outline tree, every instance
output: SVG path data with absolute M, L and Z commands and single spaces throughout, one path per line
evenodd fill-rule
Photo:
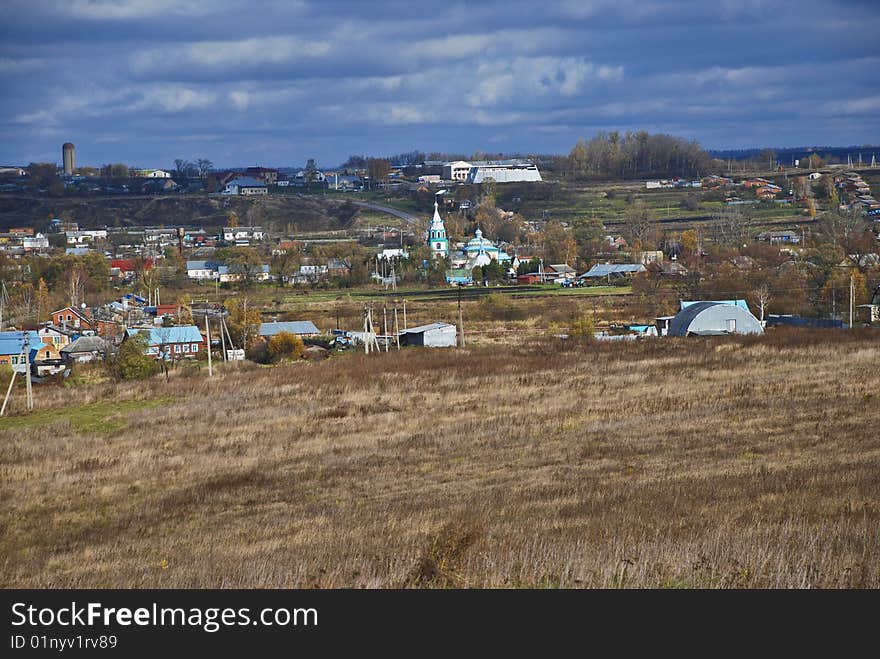
M 367 175 L 372 182 L 380 181 L 381 182 L 387 182 L 391 172 L 391 163 L 387 160 L 383 159 L 371 158 L 367 160 Z
M 772 299 L 770 292 L 770 288 L 766 283 L 762 283 L 759 287 L 752 292 L 752 296 L 759 310 L 759 320 L 764 321 L 766 309 Z
M 44 279 L 40 276 L 35 295 L 36 316 L 37 322 L 41 322 L 45 315 L 49 312 L 51 303 L 48 288 Z
M 77 308 L 84 297 L 85 293 L 85 285 L 87 278 L 84 268 L 79 263 L 69 271 L 67 279 L 67 295 L 70 306 Z
M 213 167 L 213 163 L 207 159 L 200 158 L 196 162 L 197 169 L 199 178 L 206 178 L 209 173 Z
M 182 159 L 175 159 L 174 163 L 178 178 L 185 178 L 188 171 L 192 168 L 192 164 L 188 160 Z
M 48 189 L 51 184 L 58 179 L 57 169 L 55 165 L 51 163 L 35 163 L 31 162 L 26 168 L 28 176 L 28 186 L 34 189 Z
M 494 178 L 490 177 L 486 177 L 480 185 L 480 190 L 482 198 L 480 203 L 483 205 L 494 207 L 496 202 L 497 184 Z
M 303 356 L 305 347 L 301 337 L 287 332 L 281 332 L 270 338 L 268 345 L 268 353 L 272 360 L 276 361 L 285 358 L 299 359 Z
M 228 324 L 230 331 L 237 344 L 246 350 L 257 337 L 261 318 L 260 313 L 250 298 L 245 295 L 226 300 L 225 307 L 229 313 Z
M 652 235 L 655 229 L 655 223 L 650 216 L 650 212 L 644 202 L 638 200 L 627 208 L 624 215 L 624 235 L 630 243 L 631 246 L 635 251 L 647 249 L 651 246 L 652 239 Z
M 156 360 L 145 353 L 148 347 L 148 340 L 145 334 L 139 333 L 126 337 L 115 356 L 108 360 L 108 366 L 111 373 L 117 380 L 143 379 L 151 376 L 157 372 Z
M 189 297 L 185 295 L 180 295 L 177 300 L 177 309 L 178 307 L 177 321 L 179 325 L 190 325 L 194 324 L 194 321 Z

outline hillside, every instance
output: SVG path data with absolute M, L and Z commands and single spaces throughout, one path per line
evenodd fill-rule
M 281 195 L 253 198 L 216 195 L 186 195 L 123 197 L 74 197 L 55 199 L 43 196 L 15 195 L 0 195 L 0 230 L 18 226 L 32 226 L 44 231 L 51 217 L 62 217 L 79 224 L 81 228 L 125 226 L 152 226 L 181 224 L 199 227 L 221 227 L 225 225 L 231 212 L 237 213 L 239 224 L 270 225 L 285 231 L 289 224 L 294 230 L 319 231 L 346 228 L 358 210 L 346 200 L 319 196 Z
M 880 587 L 880 434 L 880 351 L 875 333 L 777 333 L 759 338 L 696 339 L 590 345 L 547 339 L 515 346 L 448 351 L 409 350 L 376 355 L 351 354 L 316 363 L 230 368 L 209 380 L 204 371 L 179 371 L 169 381 L 37 390 L 37 412 L 25 418 L 18 395 L 13 418 L 0 420 L 0 530 L 0 585 L 7 587 L 472 587 Z

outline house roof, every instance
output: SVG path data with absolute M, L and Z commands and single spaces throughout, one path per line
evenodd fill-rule
M 126 335 L 129 337 L 139 334 L 147 334 L 149 345 L 159 345 L 175 343 L 201 343 L 203 339 L 199 329 L 193 325 L 187 326 L 165 327 L 156 328 L 130 329 L 126 330 Z
M 267 187 L 265 181 L 251 177 L 238 177 L 228 182 L 227 185 L 234 185 L 240 187 Z
M 259 334 L 264 337 L 271 336 L 284 332 L 297 335 L 310 334 L 318 334 L 319 331 L 312 321 L 290 321 L 286 322 L 279 322 L 261 323 Z
M 455 328 L 455 325 L 442 322 L 436 322 L 420 326 L 409 328 L 402 331 L 402 333 L 421 333 L 429 331 L 450 328 Z
M 100 337 L 96 336 L 82 336 L 71 343 L 61 348 L 60 353 L 77 353 L 106 352 L 108 345 L 106 341 Z
M 239 264 L 234 264 L 230 266 L 223 265 L 217 266 L 217 270 L 220 275 L 233 274 L 245 274 L 247 270 L 245 267 Z M 263 273 L 269 273 L 269 266 L 265 264 L 260 266 L 260 271 Z
M 22 353 L 25 331 L 7 331 L 5 332 L 0 332 L 0 355 L 18 355 Z M 47 346 L 41 340 L 36 331 L 28 331 L 30 352 L 41 349 Z
M 596 277 L 601 277 L 613 274 L 621 274 L 636 273 L 645 271 L 645 266 L 638 264 L 596 264 L 587 272 L 580 276 L 589 278 Z
M 215 264 L 213 262 L 206 260 L 191 260 L 186 262 L 187 270 L 212 270 L 215 268 Z
M 737 306 L 746 311 L 750 311 L 746 301 L 742 299 L 731 299 L 727 300 L 694 301 L 680 300 L 680 309 L 683 310 L 691 306 L 708 303 L 715 304 L 730 305 Z

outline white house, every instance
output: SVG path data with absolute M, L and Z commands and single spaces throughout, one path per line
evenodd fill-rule
M 187 262 L 187 274 L 190 279 L 201 281 L 212 281 L 218 278 L 218 265 L 212 262 L 204 260 L 192 260 Z
M 466 181 L 471 170 L 472 166 L 470 163 L 463 161 L 452 162 L 444 163 L 443 168 L 443 180 L 463 181 L 462 182 Z
M 98 240 L 107 240 L 108 233 L 106 229 L 103 230 L 87 230 L 67 231 L 66 234 L 67 244 L 74 245 L 80 245 L 92 242 Z
M 262 241 L 265 237 L 265 231 L 260 227 L 224 227 L 223 232 L 223 240 L 227 242 L 233 242 L 239 246 L 247 246 L 253 241 Z
M 265 182 L 258 179 L 247 177 L 243 177 L 233 179 L 227 183 L 223 192 L 225 194 L 249 196 L 258 195 L 264 195 L 268 194 L 268 188 Z

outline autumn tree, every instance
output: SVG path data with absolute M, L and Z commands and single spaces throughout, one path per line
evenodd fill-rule
M 51 302 L 48 288 L 44 279 L 41 277 L 38 282 L 37 288 L 34 297 L 36 312 L 35 314 L 37 322 L 41 322 L 46 314 L 50 311 Z
M 177 321 L 178 325 L 190 325 L 194 324 L 194 320 L 191 305 L 191 300 L 189 296 L 184 295 L 180 295 L 177 300 L 176 305 L 178 310 L 177 313 Z
M 246 350 L 258 336 L 261 317 L 259 310 L 251 299 L 247 295 L 227 299 L 224 305 L 229 314 L 228 319 L 229 330 L 238 345 Z
M 281 332 L 269 338 L 268 347 L 268 352 L 270 357 L 274 362 L 284 358 L 298 359 L 303 356 L 305 348 L 303 340 L 300 336 L 286 332 Z

